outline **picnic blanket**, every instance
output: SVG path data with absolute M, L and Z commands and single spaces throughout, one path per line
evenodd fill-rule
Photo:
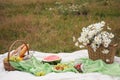
M 81 73 L 68 72 L 60 73 L 54 73 L 56 72 L 48 73 L 47 75 L 39 77 L 37 77 L 29 73 L 20 71 L 5 71 L 3 65 L 3 60 L 7 55 L 7 53 L 6 53 L 2 55 L 0 55 L 0 80 L 120 80 L 120 76 L 113 76 L 104 74 L 97 72 Z M 87 50 L 79 50 L 81 51 L 77 51 L 70 53 L 63 53 L 65 52 L 56 54 L 54 55 L 58 55 L 62 58 L 62 62 L 70 62 L 70 61 L 72 62 L 76 60 L 77 59 L 84 58 L 88 58 L 88 54 Z M 47 53 L 34 51 L 30 51 L 30 53 L 34 53 L 32 54 L 34 55 L 36 59 L 40 60 L 44 59 L 42 58 L 44 57 L 55 53 Z M 119 57 L 115 57 L 115 62 L 120 64 L 120 59 Z

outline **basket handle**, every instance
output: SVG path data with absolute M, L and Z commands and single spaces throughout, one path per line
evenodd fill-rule
M 7 61 L 8 59 L 8 63 L 10 58 L 10 53 L 12 48 L 16 43 L 20 42 L 24 44 L 26 46 L 28 54 L 29 56 L 29 49 L 25 41 L 23 40 L 17 40 L 15 41 L 10 45 L 7 58 L 8 58 Z

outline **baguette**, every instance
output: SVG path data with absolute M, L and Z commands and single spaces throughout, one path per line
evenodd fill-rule
M 23 49 L 25 45 L 26 44 L 21 44 L 23 45 L 20 45 L 17 49 L 12 52 L 10 56 L 12 56 L 18 53 L 18 51 Z
M 25 53 L 28 51 L 26 46 L 24 46 L 22 50 L 21 50 L 19 55 L 21 58 L 24 57 Z M 27 45 L 29 49 L 29 44 L 27 44 Z

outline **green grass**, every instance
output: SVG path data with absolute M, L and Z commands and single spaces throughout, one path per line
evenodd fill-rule
M 120 22 L 119 24 L 120 16 L 120 11 L 119 0 L 70 0 L 21 0 L 0 0 L 0 54 L 4 53 L 8 51 L 8 47 L 10 46 L 12 42 L 18 39 L 22 39 L 26 41 L 30 44 L 31 50 L 35 50 L 45 52 L 55 52 L 53 53 L 62 52 L 72 52 L 80 49 L 76 47 L 75 47 L 73 42 L 72 39 L 73 36 L 78 37 L 80 33 L 82 27 L 84 27 L 92 23 L 98 22 L 102 20 L 106 21 L 110 26 L 112 28 L 112 32 L 114 32 L 116 36 L 114 40 L 116 43 L 120 44 Z M 75 12 L 71 11 L 69 8 L 72 4 L 82 6 Z M 117 52 L 116 56 L 120 56 L 120 46 L 118 46 Z M 62 5 L 63 8 L 59 9 Z M 68 8 L 65 11 L 64 8 Z M 87 13 L 86 15 L 83 13 Z

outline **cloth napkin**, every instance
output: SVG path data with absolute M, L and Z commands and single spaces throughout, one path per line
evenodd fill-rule
M 116 76 L 120 76 L 120 64 L 116 62 L 115 62 L 111 64 L 107 64 L 101 60 L 98 60 L 94 61 L 90 59 L 86 58 L 82 58 L 78 60 L 76 61 L 78 61 L 83 64 L 83 65 L 82 69 L 84 73 L 97 72 L 103 73 L 104 74 Z
M 21 61 L 19 62 L 10 61 L 10 64 L 17 70 L 28 72 L 33 74 L 37 76 L 42 76 L 49 73 L 54 72 L 58 72 L 56 73 L 61 72 L 77 72 L 77 71 L 74 67 L 72 63 L 63 63 L 61 64 L 66 64 L 70 65 L 70 67 L 65 69 L 66 70 L 60 71 L 56 71 L 52 68 L 56 65 L 51 65 L 47 63 L 43 63 L 39 60 L 37 60 L 34 56 L 30 58 L 31 59 Z

